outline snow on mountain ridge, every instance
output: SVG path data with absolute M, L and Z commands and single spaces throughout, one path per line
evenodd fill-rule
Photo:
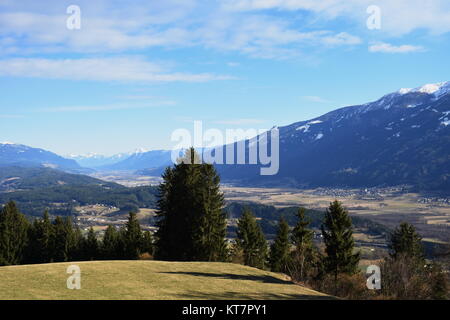
M 448 82 L 443 82 L 431 84 L 426 84 L 420 87 L 414 88 L 415 89 L 409 88 L 404 88 L 400 89 L 397 93 L 403 95 L 409 93 L 424 93 L 437 95 L 441 95 L 442 93 L 446 93 L 450 91 L 450 81 L 446 81 Z

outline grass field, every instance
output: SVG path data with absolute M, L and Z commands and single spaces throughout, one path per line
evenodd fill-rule
M 264 271 L 236 264 L 222 263 L 179 262 L 141 261 L 95 261 L 93 262 L 79 262 L 0 267 L 0 299 L 71 299 L 99 300 L 108 299 L 138 299 L 161 300 L 186 299 L 237 299 L 241 300 L 254 299 L 330 299 L 327 295 L 296 285 L 287 280 L 284 275 Z M 65 272 L 70 265 L 78 265 L 81 270 L 81 290 L 71 290 L 67 288 L 67 280 L 70 275 Z

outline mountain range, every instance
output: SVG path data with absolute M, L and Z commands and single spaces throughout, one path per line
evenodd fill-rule
M 362 187 L 408 184 L 422 190 L 433 190 L 450 191 L 450 81 L 441 83 L 425 85 L 414 89 L 402 89 L 388 94 L 373 102 L 341 108 L 310 120 L 297 122 L 287 126 L 279 127 L 280 147 L 280 168 L 278 174 L 271 176 L 260 176 L 260 166 L 250 165 L 216 165 L 223 181 L 249 185 L 311 187 L 323 186 Z M 67 171 L 81 170 L 85 167 L 101 171 L 135 171 L 142 174 L 160 174 L 165 167 L 171 164 L 171 151 L 165 150 L 146 151 L 142 150 L 126 154 L 120 154 L 110 157 L 93 154 L 85 156 L 71 156 L 69 160 L 47 151 L 3 142 L 0 146 L 0 166 L 29 166 L 49 167 Z M 255 141 L 257 137 L 246 141 L 246 151 L 248 155 L 249 144 Z
M 39 148 L 35 148 L 19 144 L 15 144 L 10 142 L 2 142 L 0 145 L 0 167 L 8 166 L 31 167 L 44 167 L 69 171 L 85 171 L 74 159 L 67 159 L 56 154 Z
M 250 184 L 289 185 L 300 187 L 331 186 L 359 187 L 406 184 L 412 185 L 421 190 L 425 189 L 450 191 L 450 82 L 426 85 L 415 89 L 404 89 L 388 94 L 373 102 L 342 108 L 311 120 L 298 122 L 279 128 L 280 144 L 280 170 L 276 176 L 259 176 L 259 169 L 254 166 L 220 166 L 219 170 L 224 180 L 233 180 Z

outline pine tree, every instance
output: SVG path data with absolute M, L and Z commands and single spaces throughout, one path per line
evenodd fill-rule
M 145 231 L 143 235 L 143 239 L 141 251 L 143 252 L 141 253 L 147 253 L 151 255 L 153 255 L 153 239 L 152 235 L 150 231 Z
M 115 227 L 111 225 L 109 225 L 106 230 L 103 238 L 102 247 L 102 257 L 109 260 L 116 259 L 120 258 L 119 247 L 118 248 L 119 242 L 119 234 Z
M 423 262 L 424 258 L 424 250 L 421 241 L 421 237 L 416 231 L 415 227 L 407 222 L 403 222 L 397 227 L 391 235 L 388 247 L 390 249 L 390 253 L 391 257 L 395 258 L 400 255 L 404 255 L 415 258 Z
M 85 249 L 86 243 L 86 239 L 83 235 L 81 230 L 79 226 L 75 226 L 73 230 L 72 237 L 72 243 L 70 251 L 70 260 L 73 261 L 83 261 L 87 259 Z
M 43 217 L 42 221 L 40 223 L 40 231 L 38 241 L 39 241 L 42 254 L 42 258 L 43 262 L 50 262 L 51 260 L 51 241 L 53 233 L 54 233 L 53 226 L 50 220 L 48 211 L 45 211 Z
M 285 219 L 282 217 L 279 222 L 278 227 L 276 238 L 271 246 L 270 251 L 270 257 L 269 261 L 272 272 L 286 272 L 289 261 L 290 253 L 289 230 L 289 226 Z
M 198 155 L 192 147 L 186 153 L 173 168 L 167 168 L 163 176 L 163 182 L 159 188 L 158 213 L 158 230 L 156 234 L 156 258 L 164 260 L 187 261 L 223 261 L 227 258 L 226 231 L 226 217 L 222 210 L 224 206 L 223 195 L 220 191 L 220 178 L 212 165 L 201 163 Z
M 3 207 L 0 213 L 0 265 L 11 265 L 20 264 L 23 260 L 27 244 L 29 223 L 26 219 L 24 215 L 20 213 L 15 203 L 11 201 Z
M 402 222 L 394 231 L 391 235 L 388 245 L 390 252 L 390 256 L 386 257 L 381 265 L 382 280 L 382 291 L 384 295 L 396 299 L 446 299 L 448 292 L 448 281 L 446 273 L 437 262 L 427 263 L 424 257 L 424 251 L 421 242 L 421 237 L 416 231 L 415 227 L 410 224 Z
M 244 257 L 244 264 L 250 266 L 263 269 L 265 265 L 267 257 L 267 243 L 264 234 L 261 229 L 254 216 L 248 208 L 246 208 L 238 222 L 238 226 L 236 244 L 242 249 Z
M 224 197 L 220 190 L 220 179 L 212 164 L 204 164 L 199 167 L 200 173 L 200 180 L 197 186 L 199 189 L 198 213 L 197 221 L 193 226 L 193 241 L 194 255 L 192 258 L 197 261 L 225 261 L 228 255 L 227 248 L 227 244 L 225 239 L 226 235 L 226 215 L 223 211 L 224 203 Z
M 308 228 L 310 221 L 305 217 L 305 208 L 299 208 L 297 214 L 297 222 L 292 231 L 291 239 L 295 247 L 295 249 L 292 254 L 292 262 L 289 266 L 291 276 L 297 281 L 302 281 L 306 280 L 309 270 L 313 267 L 314 259 L 314 249 L 312 240 L 313 238 L 313 231 Z
M 99 253 L 99 247 L 97 238 L 94 230 L 93 227 L 90 227 L 87 236 L 85 243 L 84 254 L 85 252 L 85 259 L 90 260 L 94 260 L 99 257 L 98 251 Z
M 73 252 L 75 244 L 73 240 L 73 229 L 71 221 L 69 218 L 64 219 L 58 216 L 55 219 L 53 223 L 54 228 L 54 232 L 52 236 L 52 257 L 53 261 L 58 262 L 65 262 L 71 260 L 71 255 Z
M 142 252 L 141 250 L 143 241 L 143 237 L 140 225 L 135 212 L 130 212 L 129 215 L 128 220 L 125 226 L 125 231 L 123 235 L 124 236 L 125 252 L 125 259 L 138 259 Z
M 322 232 L 326 248 L 325 266 L 326 270 L 334 275 L 335 279 L 335 283 L 337 283 L 337 277 L 339 273 L 345 273 L 350 275 L 356 273 L 360 257 L 360 253 L 353 254 L 354 244 L 352 222 L 350 217 L 339 201 L 335 200 L 327 209 L 324 222 L 322 226 Z
M 45 211 L 42 219 L 35 219 L 29 229 L 28 234 L 28 243 L 26 252 L 26 263 L 47 263 L 51 262 L 51 245 L 53 230 L 53 226 L 49 218 L 48 211 Z

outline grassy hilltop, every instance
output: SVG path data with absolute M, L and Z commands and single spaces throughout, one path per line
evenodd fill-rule
M 79 262 L 0 267 L 0 299 L 139 299 L 160 300 L 183 299 L 325 299 L 331 298 L 321 293 L 293 284 L 282 275 L 240 265 L 227 263 L 179 262 L 142 261 L 96 261 L 92 262 Z M 78 265 L 81 270 L 81 290 L 69 290 L 66 285 L 66 281 L 70 274 L 65 273 L 68 265 Z

